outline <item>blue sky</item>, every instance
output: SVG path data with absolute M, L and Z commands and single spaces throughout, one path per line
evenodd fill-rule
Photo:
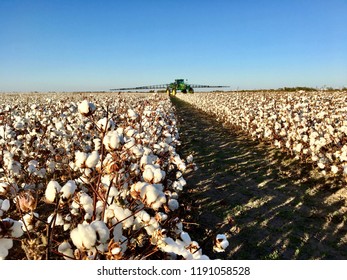
M 190 83 L 231 85 L 231 89 L 277 88 L 285 86 L 339 87 L 347 86 L 347 0 L 273 0 L 216 0 L 206 1 L 160 0 L 96 1 L 81 0 L 33 1 L 0 0 L 0 91 L 48 91 L 107 90 L 111 88 L 168 83 L 177 78 L 186 78 Z

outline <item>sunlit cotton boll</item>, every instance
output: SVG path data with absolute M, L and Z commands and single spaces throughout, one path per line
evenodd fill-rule
M 109 151 L 114 150 L 120 148 L 121 144 L 121 138 L 118 133 L 117 131 L 108 131 L 103 140 L 103 144 L 104 144 L 106 149 Z
M 79 249 L 83 251 L 86 249 L 90 249 L 95 245 L 97 237 L 95 229 L 90 225 L 88 224 L 78 224 L 78 226 L 71 231 L 70 236 L 74 245 Z
M 61 191 L 61 187 L 59 183 L 56 181 L 50 181 L 47 186 L 46 188 L 45 195 L 46 201 L 50 203 L 54 202 L 56 195 Z
M 83 100 L 82 102 L 78 104 L 78 110 L 81 115 L 85 116 L 89 116 L 93 114 L 96 109 L 95 105 L 94 104 L 87 101 L 88 100 Z
M 75 162 L 76 166 L 80 168 L 84 166 L 86 161 L 88 157 L 88 154 L 84 152 L 78 151 L 76 151 L 75 154 Z
M 147 167 L 148 166 L 147 164 L 143 173 L 143 178 L 146 182 L 151 183 L 153 180 L 154 174 L 151 168 Z
M 111 119 L 107 119 L 106 117 L 101 119 L 97 122 L 98 127 L 103 131 L 106 131 L 110 129 L 113 129 L 115 125 L 114 121 Z
M 138 115 L 136 113 L 133 109 L 128 109 L 127 113 L 129 118 L 133 120 L 135 120 L 136 119 Z
M 110 232 L 108 228 L 104 222 L 102 221 L 93 221 L 90 225 L 93 227 L 96 232 L 97 236 L 97 240 L 101 243 L 105 243 L 108 242 L 110 236 Z
M 101 140 L 98 138 L 94 139 L 93 140 L 94 146 L 94 150 L 97 151 L 99 151 L 101 148 Z
M 73 180 L 69 180 L 61 189 L 62 199 L 69 199 L 74 193 L 77 187 L 75 182 Z
M 114 212 L 114 216 L 118 221 L 122 221 L 123 227 L 125 229 L 130 228 L 133 224 L 134 218 L 132 213 L 130 209 L 119 207 L 121 206 L 112 205 L 113 210 Z
M 94 168 L 97 164 L 99 160 L 99 155 L 98 151 L 94 151 L 90 154 L 89 154 L 85 162 L 85 163 L 88 168 Z

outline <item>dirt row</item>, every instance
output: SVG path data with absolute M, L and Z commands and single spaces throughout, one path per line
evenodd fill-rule
M 184 157 L 193 154 L 198 170 L 185 175 L 188 184 L 182 197 L 187 211 L 185 226 L 194 239 L 199 242 L 205 253 L 212 258 L 231 259 L 347 259 L 347 226 L 346 222 L 347 200 L 346 184 L 344 178 L 324 177 L 309 163 L 300 162 L 268 144 L 252 140 L 243 132 L 224 125 L 177 98 L 172 98 L 176 111 L 182 144 L 178 150 Z M 215 253 L 212 249 L 212 240 L 217 233 L 226 233 L 230 244 L 225 253 Z

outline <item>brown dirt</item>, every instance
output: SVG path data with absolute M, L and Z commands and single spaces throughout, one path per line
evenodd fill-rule
M 176 107 L 182 145 L 178 148 L 183 157 L 193 153 L 198 170 L 184 175 L 188 183 L 182 198 L 186 207 L 192 209 L 187 214 L 185 227 L 194 240 L 198 241 L 204 252 L 212 258 L 233 259 L 347 259 L 347 226 L 346 222 L 347 200 L 346 184 L 344 178 L 324 177 L 309 163 L 301 162 L 268 144 L 253 140 L 243 132 L 217 122 L 213 117 L 209 116 L 177 98 L 171 99 Z M 214 253 L 212 249 L 212 240 L 217 233 L 227 233 L 230 244 L 225 253 Z

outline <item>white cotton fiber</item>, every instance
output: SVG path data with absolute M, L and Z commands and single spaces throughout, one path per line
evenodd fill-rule
M 97 164 L 99 160 L 99 155 L 98 151 L 94 151 L 90 154 L 89 154 L 87 158 L 85 163 L 88 168 L 94 168 Z
M 51 203 L 54 201 L 57 193 L 60 192 L 61 188 L 60 184 L 56 181 L 50 181 L 47 186 L 46 188 L 45 195 L 46 200 Z
M 0 203 L 1 208 L 0 206 L 0 209 L 5 212 L 9 210 L 10 206 L 10 201 L 7 199 L 6 199 L 4 200 Z
M 109 239 L 109 230 L 105 223 L 102 221 L 93 221 L 91 224 L 92 228 L 93 227 L 97 234 L 98 241 L 101 243 L 106 243 Z
M 175 199 L 169 199 L 168 204 L 169 209 L 172 211 L 174 211 L 178 209 L 179 208 L 179 204 L 177 200 Z
M 65 254 L 64 259 L 68 260 L 70 259 L 74 259 L 73 251 L 69 242 L 65 241 L 61 243 L 58 247 L 58 252 L 62 253 L 64 256 Z
M 87 224 L 78 224 L 77 228 L 75 228 L 71 231 L 70 236 L 74 244 L 78 249 L 82 250 L 86 249 L 90 249 L 95 245 L 96 241 L 96 232 L 94 228 L 91 225 Z
M 69 199 L 74 193 L 77 187 L 75 182 L 73 180 L 69 180 L 61 189 L 62 197 L 64 199 Z
M 8 250 L 12 248 L 13 244 L 13 243 L 12 239 L 0 238 L 0 260 L 4 260 L 6 258 L 8 254 Z

